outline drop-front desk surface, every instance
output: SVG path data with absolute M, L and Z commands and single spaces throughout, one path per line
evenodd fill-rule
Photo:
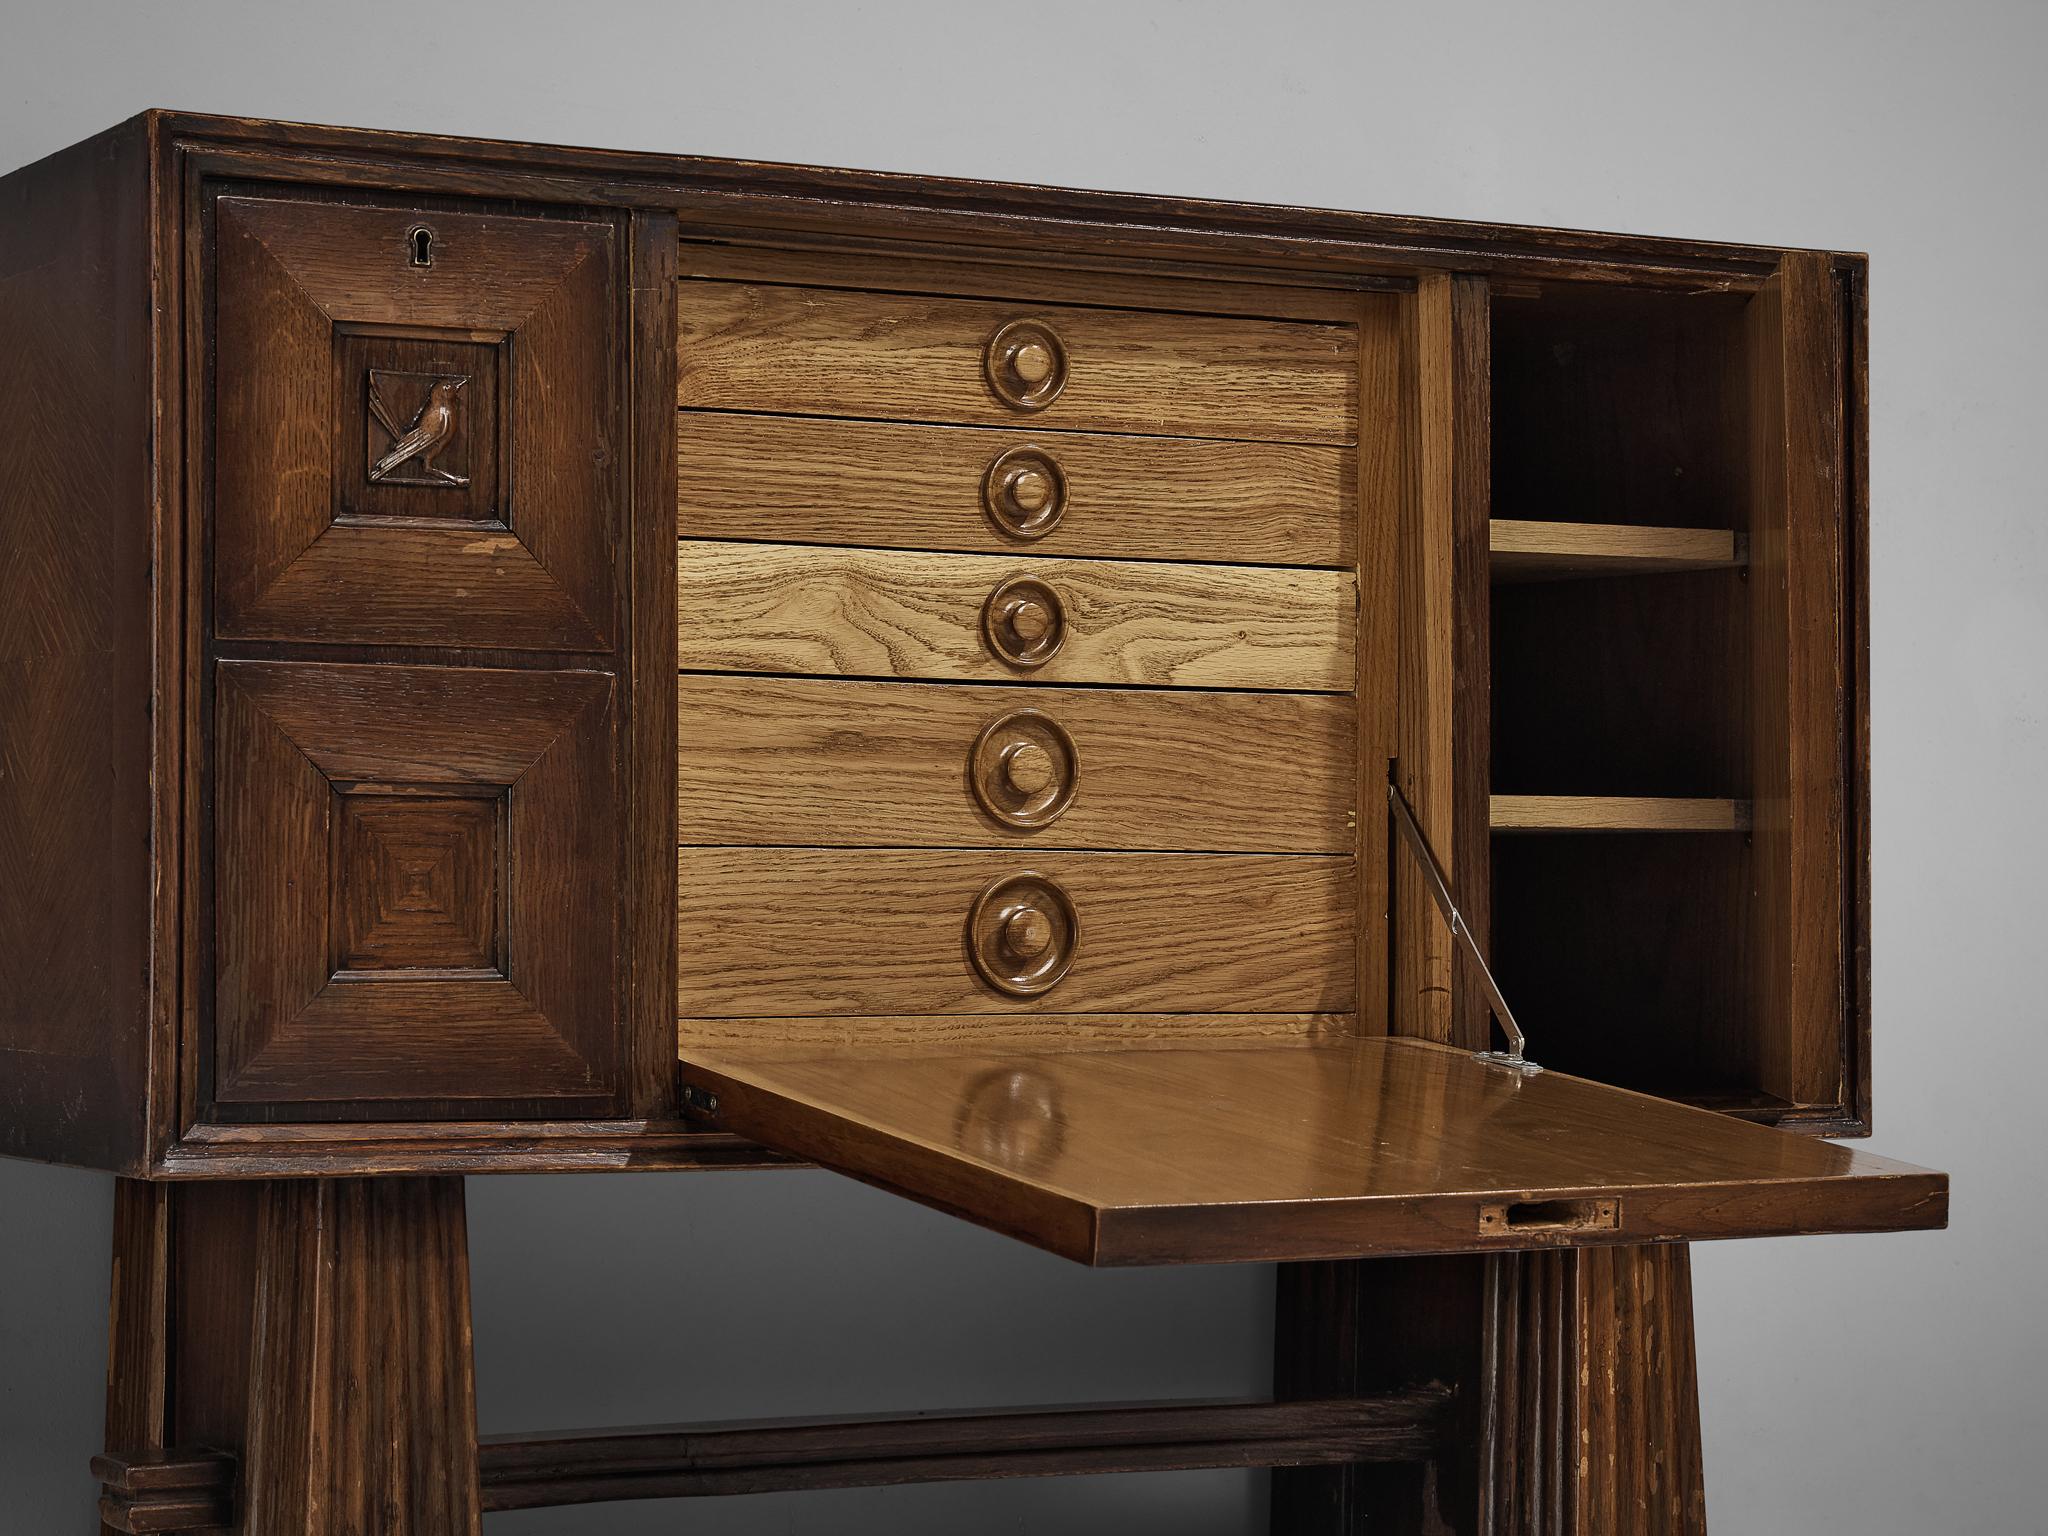
M 1687 1241 L 1942 1226 L 1946 1178 L 1833 1143 L 1870 1126 L 1863 257 L 150 114 L 0 180 L 0 321 L 13 387 L 1 432 L 0 843 L 19 854 L 0 909 L 0 1152 L 119 1174 L 103 1523 L 110 1531 L 475 1532 L 483 1511 L 623 1499 L 1055 1473 L 1270 1466 L 1276 1531 L 1646 1532 L 1702 1530 Z M 1264 1398 L 476 1437 L 462 1174 L 787 1165 L 808 1160 L 1089 1264 L 1280 1263 L 1273 1395 Z M 1388 818 L 1389 784 L 1407 801 L 1546 1071 L 1503 1065 L 1485 988 Z

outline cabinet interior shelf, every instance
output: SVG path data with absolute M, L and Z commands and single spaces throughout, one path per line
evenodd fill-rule
M 1734 530 L 1500 519 L 1491 520 L 1489 534 L 1492 578 L 1496 581 L 1529 581 L 1738 568 L 1747 562 L 1746 538 Z
M 1751 802 L 1742 799 L 1712 798 L 1528 795 L 1491 795 L 1490 800 L 1490 827 L 1498 833 L 1585 832 L 1746 832 L 1751 826 Z

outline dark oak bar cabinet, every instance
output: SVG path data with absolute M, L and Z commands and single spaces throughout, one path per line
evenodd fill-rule
M 1272 1466 L 1276 1532 L 1655 1533 L 1704 1529 L 1687 1245 L 1699 1239 L 1942 1226 L 1947 1179 L 1839 1145 L 1870 1126 L 1864 259 L 1843 255 L 149 114 L 0 181 L 0 1121 L 0 1153 L 117 1173 L 104 1528 L 261 1536 L 474 1533 L 483 1512 L 608 1500 L 1081 1472 Z M 476 1436 L 462 1178 L 467 1174 L 749 1167 L 815 1162 L 1088 1264 L 1279 1263 L 1273 1391 L 1266 1398 Z M 1517 1062 L 1481 950 L 1545 1071 Z

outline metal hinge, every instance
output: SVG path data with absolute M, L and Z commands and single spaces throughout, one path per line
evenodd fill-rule
M 1421 867 L 1433 899 L 1447 923 L 1455 942 L 1460 943 L 1476 966 L 1492 1012 L 1506 1035 L 1509 1047 L 1506 1052 L 1486 1051 L 1475 1053 L 1477 1059 L 1525 1073 L 1534 1073 L 1543 1070 L 1525 1056 L 1525 1037 L 1498 986 L 1485 957 L 1459 911 L 1444 870 L 1422 830 L 1408 802 L 1390 773 L 1387 792 L 1395 823 Z

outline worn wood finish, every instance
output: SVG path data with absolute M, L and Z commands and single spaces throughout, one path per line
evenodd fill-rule
M 1766 1042 L 1763 1087 L 1795 1101 L 1855 1107 L 1851 1062 L 1864 1053 L 1850 1038 L 1847 784 L 1850 724 L 1843 699 L 1849 643 L 1845 622 L 1845 392 L 1842 293 L 1826 263 L 1791 254 L 1750 310 L 1755 641 L 1748 687 L 1754 699 L 1753 771 L 1759 943 L 1753 974 L 1758 1027 Z
M 228 663 L 219 674 L 214 1099 L 221 1104 L 540 1099 L 618 1108 L 623 1069 L 615 985 L 618 950 L 616 796 L 613 736 L 615 680 L 606 673 Z
M 1767 278 L 1780 252 L 1758 246 L 1416 217 L 1073 190 L 879 172 L 564 147 L 158 111 L 142 119 L 214 172 L 259 170 L 342 186 L 367 184 L 496 196 L 547 191 L 558 199 L 687 212 L 695 228 L 723 222 L 759 238 L 788 233 L 943 241 L 946 253 L 987 252 L 992 259 L 1067 257 L 1068 266 L 1151 269 L 1194 261 L 1226 261 L 1240 273 L 1327 281 L 1340 274 L 1444 270 L 1509 273 L 1522 280 L 1573 279 L 1690 288 L 1755 289 Z
M 172 901 L 151 876 L 151 842 L 174 835 L 155 812 L 151 707 L 159 686 L 152 653 L 152 355 L 154 327 L 146 125 L 132 122 L 0 180 L 0 466 L 0 869 L 0 1153 L 141 1173 L 145 1164 L 152 1035 L 168 983 L 154 967 L 152 927 Z
M 1086 1013 L 1038 1012 L 1029 1014 L 819 1015 L 772 1017 L 686 1017 L 678 1021 L 678 1048 L 685 1060 L 698 1051 L 714 1054 L 735 1052 L 803 1058 L 836 1052 L 862 1056 L 919 1055 L 945 1051 L 983 1052 L 995 1046 L 1070 1052 L 1167 1048 L 1191 1042 L 1214 1048 L 1261 1048 L 1343 1037 L 1356 1033 L 1354 1015 L 1334 1013 Z
M 1360 290 L 1399 290 L 1403 281 L 1359 276 L 1260 275 L 1237 264 L 1193 261 L 1135 266 L 1097 258 L 1084 268 L 1050 263 L 1047 253 L 1025 249 L 980 249 L 903 240 L 881 243 L 852 232 L 757 231 L 743 238 L 736 229 L 693 227 L 680 249 L 684 277 L 887 292 L 1068 304 L 1350 324 L 1357 318 Z
M 680 841 L 692 844 L 775 844 L 891 847 L 1016 845 L 1165 851 L 1348 852 L 1354 844 L 1357 765 L 1355 710 L 1348 699 L 1331 696 L 903 684 L 686 674 L 680 681 L 677 707 L 682 741 L 677 780 Z M 1071 805 L 1045 826 L 1019 829 L 987 814 L 971 791 L 966 770 L 978 735 L 987 724 L 1026 708 L 1039 711 L 1071 734 L 1079 770 Z
M 1499 795 L 1490 796 L 1490 825 L 1494 832 L 1576 832 L 1594 831 L 1747 832 L 1751 825 L 1751 807 L 1748 801 L 1719 798 L 1597 796 Z
M 678 860 L 679 1010 L 683 1017 L 1008 1012 L 1023 1008 L 1088 1013 L 1111 1011 L 1346 1012 L 1355 1007 L 1355 869 L 1347 857 L 942 850 L 684 848 Z M 1005 998 L 977 978 L 962 944 L 969 911 L 989 881 L 1028 870 L 1050 878 L 1068 893 L 1079 915 L 1080 941 L 1072 969 L 1051 993 L 1029 1001 Z
M 1571 1258 L 1576 1281 L 1567 1344 L 1576 1369 L 1569 1372 L 1567 1390 L 1574 1395 L 1578 1433 L 1561 1466 L 1577 1475 L 1572 1493 L 1578 1536 L 1625 1530 L 1651 1536 L 1703 1536 L 1706 1527 L 1689 1256 L 1684 1245 L 1588 1250 Z
M 1356 587 L 1349 572 L 938 554 L 690 541 L 681 550 L 679 663 L 686 670 L 974 681 L 1014 680 L 1349 692 L 1353 684 Z M 1023 573 L 1052 587 L 1064 609 L 1063 641 L 1047 662 L 1025 670 L 998 659 L 982 634 L 982 607 L 998 586 Z
M 1029 422 L 1000 429 L 691 411 L 678 419 L 679 531 L 685 537 L 919 549 L 1280 565 L 1345 566 L 1353 562 L 1356 524 L 1346 509 L 1356 477 L 1353 450 L 1333 447 L 1080 433 L 1036 433 Z M 1001 453 L 1033 447 L 1054 461 L 1065 482 L 1064 507 L 1051 531 L 1029 540 L 1002 531 L 984 508 L 984 477 Z
M 1501 1450 L 1496 1414 L 1500 1381 L 1491 1366 L 1494 1339 L 1493 1275 L 1519 1256 L 1503 1254 L 1293 1263 L 1280 1266 L 1276 1277 L 1275 1394 L 1283 1397 L 1404 1391 L 1426 1382 L 1450 1385 L 1455 1395 L 1455 1426 L 1427 1463 L 1279 1471 L 1272 1478 L 1271 1529 L 1299 1536 L 1346 1536 L 1379 1529 L 1442 1536 L 1481 1531 L 1486 1475 Z
M 131 1455 L 106 1454 L 92 1458 L 91 1471 L 104 1487 L 100 1509 L 103 1530 L 139 1536 L 224 1530 L 234 1526 L 236 1462 L 230 1454 L 202 1449 L 161 1451 Z
M 759 1138 L 1073 1259 L 1100 1265 L 1289 1260 L 1539 1248 L 1820 1231 L 1919 1229 L 1946 1223 L 1946 1176 L 1556 1073 L 1523 1076 L 1429 1042 L 1374 1037 L 1258 1051 L 1183 1049 L 1085 1053 L 1009 1050 L 885 1059 L 832 1055 L 803 1060 L 693 1051 L 683 1064 L 686 1088 L 712 1124 Z
M 1491 569 L 1495 581 L 1546 580 L 1616 574 L 1635 575 L 1675 571 L 1739 567 L 1745 561 L 1746 541 L 1732 529 L 1644 527 L 1635 525 L 1493 519 L 1488 526 Z
M 611 223 L 398 207 L 373 208 L 267 196 L 226 196 L 215 203 L 217 348 L 213 515 L 216 527 L 215 624 L 223 636 L 606 651 L 614 639 L 619 480 L 617 237 Z M 464 380 L 451 402 L 463 485 L 379 485 L 366 476 L 366 453 L 390 443 L 363 415 L 363 392 L 390 378 Z M 409 260 L 408 231 L 427 226 L 439 237 L 431 267 Z
M 1489 1438 L 1483 1528 L 1507 1536 L 1601 1536 L 1620 1531 L 1656 1536 L 1703 1536 L 1705 1526 L 1687 1247 L 1679 1244 L 1510 1255 L 1496 1261 L 1489 1288 L 1489 1374 L 1497 1432 Z
M 1035 431 L 1075 430 L 1344 444 L 1355 439 L 1355 335 L 1339 326 L 802 288 L 778 285 L 693 281 L 683 283 L 679 343 L 681 405 L 756 412 L 992 425 L 1029 424 Z M 1021 320 L 1049 327 L 1068 352 L 1067 378 L 1055 401 L 1025 411 L 1000 399 L 990 384 L 984 350 L 1000 327 Z
M 624 847 L 621 904 L 625 967 L 624 1011 L 628 1109 L 644 1123 L 674 1114 L 674 1075 L 668 1045 L 675 995 L 671 846 L 675 840 L 674 802 L 667 777 L 677 758 L 676 714 L 670 703 L 676 626 L 676 549 L 668 517 L 676 502 L 676 463 L 667 434 L 675 401 L 676 226 L 672 216 L 645 213 L 632 219 L 628 378 L 632 436 L 628 644 L 622 792 L 624 809 L 617 831 Z
M 1451 1421 L 1451 1395 L 1441 1389 L 1289 1402 L 1180 1402 L 1097 1405 L 948 1415 L 763 1421 L 591 1432 L 580 1435 L 491 1437 L 479 1451 L 486 1512 L 640 1498 L 683 1497 L 819 1488 L 873 1487 L 952 1480 L 1269 1466 L 1305 1466 L 1418 1461 L 1437 1449 Z
M 173 1356 L 174 1254 L 173 1192 L 164 1186 L 125 1178 L 115 1180 L 107 1358 L 105 1445 L 133 1458 L 161 1455 L 174 1439 L 170 1386 Z M 102 1534 L 129 1530 L 118 1510 L 102 1514 Z
M 258 1238 L 250 1411 L 243 1490 L 249 1532 L 301 1532 L 306 1536 L 477 1536 L 480 1526 L 466 1234 L 461 1181 L 444 1179 L 283 1181 L 265 1190 Z
M 196 1531 L 231 1524 L 235 1511 L 234 1455 L 244 1443 L 247 1421 L 257 1199 L 252 1185 L 220 1183 L 180 1187 L 122 1179 L 116 1185 L 107 1389 L 106 1454 L 94 1460 L 93 1473 L 104 1486 L 101 1511 L 103 1532 Z
M 1432 847 L 1447 866 L 1467 925 L 1484 943 L 1489 930 L 1486 804 L 1489 681 L 1486 541 L 1489 500 L 1489 296 L 1485 283 L 1469 277 L 1427 277 L 1410 306 L 1409 373 L 1414 401 L 1413 473 L 1400 540 L 1399 721 L 1395 775 Z M 1397 851 L 1392 857 L 1394 933 L 1392 1032 L 1484 1049 L 1492 1035 L 1482 996 L 1456 951 L 1413 862 Z
M 1402 752 L 1404 564 L 1401 554 L 1411 499 L 1410 400 L 1407 366 L 1412 350 L 1408 306 L 1394 295 L 1372 295 L 1359 298 L 1359 470 L 1356 492 L 1358 605 L 1356 686 L 1358 745 L 1356 821 L 1362 919 L 1358 926 L 1359 1021 L 1365 1033 L 1391 1031 L 1395 978 L 1391 827 L 1384 800 L 1382 774 Z

